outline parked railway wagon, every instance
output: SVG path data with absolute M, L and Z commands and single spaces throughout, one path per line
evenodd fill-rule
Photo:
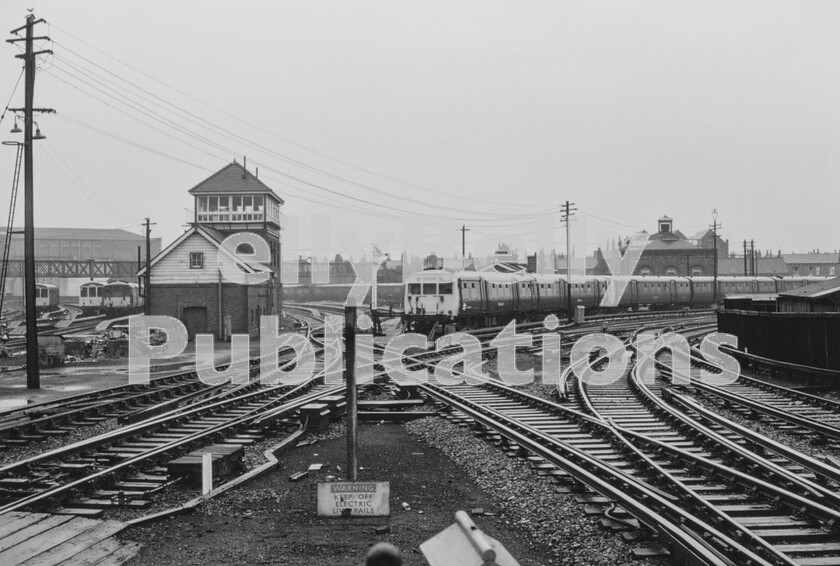
M 144 305 L 144 299 L 140 295 L 138 284 L 121 281 L 113 281 L 104 285 L 102 289 L 102 306 L 107 309 L 137 309 Z
M 54 307 L 58 305 L 60 300 L 58 287 L 56 285 L 43 283 L 37 283 L 35 286 L 36 307 L 39 308 Z
M 90 281 L 82 284 L 79 288 L 80 306 L 84 308 L 97 308 L 102 306 L 103 300 L 103 290 L 105 283 L 94 281 Z
M 406 329 L 427 333 L 436 325 L 454 325 L 457 330 L 502 325 L 513 319 L 524 321 L 538 320 L 550 313 L 566 316 L 568 307 L 584 306 L 588 312 L 605 312 L 648 309 L 706 308 L 730 294 L 772 294 L 827 278 L 821 277 L 748 277 L 720 276 L 717 281 L 712 277 L 646 276 L 573 276 L 570 284 L 563 275 L 540 275 L 521 272 L 509 273 L 462 271 L 431 269 L 408 276 L 404 289 L 404 306 Z

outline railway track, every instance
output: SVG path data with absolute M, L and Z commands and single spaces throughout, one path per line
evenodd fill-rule
M 755 440 L 716 424 L 709 426 L 671 408 L 662 399 L 662 384 L 643 384 L 637 371 L 633 371 L 610 385 L 577 384 L 572 394 L 578 409 L 550 403 L 496 383 L 442 387 L 430 384 L 419 385 L 425 394 L 454 409 L 455 419 L 475 425 L 483 436 L 518 452 L 527 451 L 533 466 L 563 482 L 583 482 L 601 495 L 587 498 L 591 503 L 616 504 L 622 510 L 611 515 L 625 521 L 630 514 L 667 541 L 672 554 L 691 556 L 686 563 L 706 564 L 708 560 L 721 559 L 733 564 L 840 564 L 840 540 L 835 529 L 840 515 L 840 498 L 818 482 L 823 479 L 797 459 L 763 449 L 757 454 Z M 661 525 L 651 527 L 651 518 L 637 508 L 639 502 L 686 530 L 688 524 L 695 537 L 709 546 L 699 556 Z M 622 497 L 594 480 L 590 474 L 618 484 Z M 672 504 L 691 515 L 691 521 L 672 508 Z M 578 463 L 583 469 L 573 469 L 568 460 Z
M 260 429 L 249 428 L 252 422 L 270 409 L 277 420 L 312 401 L 335 393 L 339 388 L 319 386 L 312 380 L 298 386 L 283 385 L 261 388 L 257 382 L 237 387 L 234 395 L 227 391 L 217 399 L 205 401 L 102 435 L 5 466 L 0 468 L 0 514 L 23 509 L 31 509 L 63 503 L 74 513 L 83 508 L 103 508 L 114 506 L 141 508 L 148 504 L 148 496 L 171 481 L 160 465 L 195 447 L 209 444 L 230 446 L 236 448 L 262 438 L 268 424 L 264 420 Z M 225 454 L 223 447 L 212 453 Z M 137 474 L 135 470 L 144 470 L 148 473 Z
M 134 414 L 168 401 L 190 400 L 209 388 L 197 379 L 195 373 L 183 373 L 164 376 L 152 379 L 149 385 L 125 385 L 50 401 L 20 406 L 0 412 L 0 446 L 17 446 L 55 436 L 65 436 L 78 427 L 93 425 L 111 418 L 128 419 Z

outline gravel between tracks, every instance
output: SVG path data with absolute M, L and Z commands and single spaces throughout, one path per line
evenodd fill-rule
M 359 432 L 359 479 L 391 482 L 391 517 L 346 520 L 316 517 L 316 483 L 330 475 L 343 478 L 346 443 L 338 424 L 317 443 L 293 449 L 282 455 L 278 469 L 200 506 L 193 512 L 131 529 L 121 536 L 145 544 L 128 566 L 202 565 L 209 566 L 246 562 L 250 565 L 275 564 L 306 564 L 312 566 L 363 565 L 366 552 L 375 542 L 388 541 L 402 550 L 405 566 L 426 564 L 417 546 L 453 523 L 455 510 L 480 507 L 493 515 L 478 515 L 473 518 L 483 531 L 503 543 L 522 566 L 549 565 L 594 565 L 665 564 L 661 561 L 632 561 L 628 547 L 618 536 L 601 530 L 569 496 L 555 493 L 553 482 L 535 475 L 524 463 L 506 457 L 500 450 L 475 438 L 470 432 L 440 419 L 422 419 L 406 425 L 363 425 Z M 325 468 L 293 483 L 288 476 L 307 468 L 312 463 L 325 463 Z M 376 534 L 376 527 L 388 527 L 389 533 Z

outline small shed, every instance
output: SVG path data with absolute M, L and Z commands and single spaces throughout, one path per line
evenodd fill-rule
M 724 309 L 741 310 L 763 312 L 776 312 L 777 295 L 757 294 L 742 294 L 727 296 L 724 299 Z
M 808 313 L 831 312 L 840 312 L 840 277 L 797 288 L 780 293 L 777 300 L 778 312 L 795 312 Z

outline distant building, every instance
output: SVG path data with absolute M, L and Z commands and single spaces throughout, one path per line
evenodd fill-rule
M 277 277 L 280 265 L 280 210 L 283 200 L 243 166 L 235 161 L 189 190 L 195 199 L 195 218 L 191 228 L 154 258 L 151 264 L 151 315 L 170 315 L 185 323 L 191 340 L 198 333 L 213 333 L 217 339 L 226 339 L 233 333 L 258 334 L 260 318 L 264 315 L 280 314 L 282 306 L 281 286 Z M 223 275 L 218 260 L 223 241 L 230 236 L 243 232 L 255 233 L 265 240 L 269 249 L 268 261 L 264 265 L 270 268 L 268 281 L 250 285 L 232 281 Z M 242 274 L 253 274 L 265 268 L 253 262 L 243 262 L 238 268 Z
M 674 229 L 673 219 L 668 216 L 664 216 L 658 220 L 658 231 L 648 237 L 648 241 L 635 268 L 633 275 L 676 276 L 704 276 L 713 275 L 715 263 L 715 254 L 713 246 L 708 244 L 715 241 L 712 235 L 710 239 L 703 235 L 694 240 L 690 240 L 678 230 Z M 728 254 L 728 245 L 726 249 Z
M 829 253 L 820 253 L 802 253 L 782 254 L 790 275 L 799 276 L 836 276 L 840 275 L 840 256 L 837 252 Z
M 137 261 L 139 247 L 145 256 L 145 236 L 120 229 L 72 228 L 41 228 L 35 227 L 35 260 L 86 260 L 90 259 L 101 260 Z M 24 240 L 22 228 L 13 228 L 9 260 L 24 260 Z M 159 253 L 161 249 L 161 238 L 150 238 L 152 255 Z M 5 232 L 1 232 L 0 237 L 5 238 Z
M 104 261 L 131 262 L 137 265 L 139 249 L 139 257 L 145 260 L 145 236 L 120 229 L 74 228 L 43 228 L 35 227 L 35 261 L 84 262 L 91 260 Z M 91 279 L 87 277 L 52 277 L 36 276 L 37 282 L 58 285 L 62 303 L 72 303 L 78 299 L 79 285 Z M 13 228 L 8 261 L 24 261 L 24 241 L 23 228 Z M 5 291 L 9 296 L 23 297 L 23 277 L 9 277 Z M 151 255 L 155 255 L 161 251 L 161 238 L 150 238 Z M 6 234 L 3 230 L 0 237 L 5 239 Z M 107 277 L 98 278 L 105 281 Z
M 686 238 L 689 243 L 703 249 L 716 249 L 718 258 L 720 259 L 729 257 L 729 242 L 718 235 L 716 236 L 712 228 L 699 232 Z M 717 243 L 714 242 L 717 238 Z
M 755 258 L 755 276 L 785 276 L 789 274 L 789 269 L 783 257 L 763 257 L 759 258 Z M 727 257 L 718 260 L 718 275 L 739 276 L 750 275 L 752 272 L 749 256 L 745 261 L 744 257 Z

